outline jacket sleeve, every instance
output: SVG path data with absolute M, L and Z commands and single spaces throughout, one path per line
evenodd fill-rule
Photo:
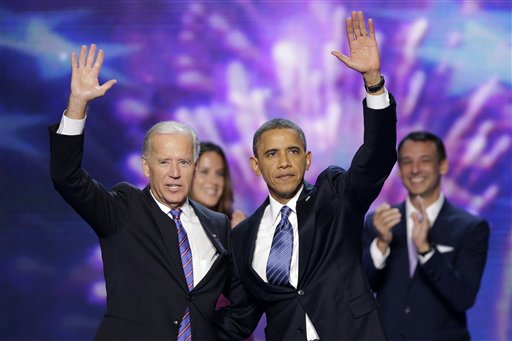
M 230 275 L 223 293 L 230 301 L 229 305 L 221 308 L 215 312 L 215 322 L 217 337 L 220 340 L 240 340 L 248 338 L 257 326 L 260 319 L 263 313 L 254 302 L 244 288 L 240 280 L 236 264 L 231 256 L 230 263 Z
M 128 212 L 126 202 L 127 191 L 122 191 L 123 185 L 119 186 L 119 190 L 110 191 L 90 176 L 81 166 L 84 142 L 84 135 L 70 136 L 55 133 L 59 125 L 49 126 L 50 148 L 50 172 L 54 187 L 64 199 L 94 230 L 99 237 L 106 237 L 115 234 L 119 229 L 126 216 L 118 212 Z
M 396 150 L 396 102 L 390 93 L 390 105 L 384 109 L 376 110 L 368 108 L 366 104 L 366 98 L 363 102 L 364 112 L 364 134 L 363 143 L 358 150 L 353 158 L 348 173 L 350 184 L 351 196 L 356 199 L 354 208 L 361 212 L 366 213 L 371 204 L 379 194 L 385 181 L 389 175 L 397 159 Z

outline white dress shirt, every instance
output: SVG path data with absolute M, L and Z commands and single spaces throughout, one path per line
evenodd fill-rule
M 194 282 L 194 286 L 195 288 L 208 272 L 218 256 L 218 252 L 204 230 L 200 222 L 198 217 L 187 199 L 181 208 L 182 212 L 180 216 L 180 219 L 187 234 L 187 236 L 192 253 L 192 258 Z M 173 219 L 169 208 L 165 205 L 157 201 L 152 192 L 151 194 L 162 211 L 169 216 L 169 219 Z
M 180 219 L 187 234 L 192 254 L 192 258 L 194 279 L 194 288 L 203 279 L 215 261 L 218 256 L 218 252 L 206 234 L 195 212 L 187 200 L 181 208 L 182 211 Z M 82 119 L 71 119 L 63 115 L 57 132 L 58 134 L 67 135 L 79 135 L 83 133 L 85 125 L 86 118 Z M 170 213 L 170 208 L 156 200 L 152 192 L 151 193 L 153 198 L 163 212 L 170 217 L 168 219 L 173 219 Z
M 390 253 L 389 245 L 384 254 L 377 248 L 377 237 L 372 242 L 370 248 L 370 252 L 374 265 L 376 269 L 383 269 L 386 265 L 386 261 Z M 431 228 L 434 223 L 444 203 L 444 197 L 443 193 L 440 193 L 439 198 L 433 203 L 426 208 L 426 214 Z M 413 224 L 412 213 L 419 212 L 413 205 L 409 197 L 407 197 L 405 210 L 407 219 L 406 224 L 407 231 L 406 232 L 408 241 L 412 236 Z M 422 264 L 426 263 L 432 256 L 435 250 L 433 250 L 424 256 L 418 255 L 418 261 Z

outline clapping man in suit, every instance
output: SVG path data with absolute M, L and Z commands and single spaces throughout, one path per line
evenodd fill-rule
M 87 46 L 82 46 L 79 58 L 73 53 L 71 91 L 67 108 L 59 124 L 49 127 L 51 150 L 51 175 L 56 189 L 93 229 L 99 238 L 106 282 L 107 302 L 106 312 L 96 333 L 96 340 L 216 340 L 213 318 L 215 305 L 221 291 L 230 298 L 231 261 L 229 245 L 230 225 L 226 216 L 212 211 L 188 199 L 199 149 L 199 142 L 193 129 L 187 125 L 172 121 L 158 123 L 147 132 L 142 150 L 142 169 L 150 184 L 141 190 L 127 183 L 119 183 L 109 190 L 93 179 L 81 166 L 84 143 L 84 129 L 87 104 L 92 100 L 103 95 L 115 84 L 115 79 L 100 85 L 98 79 L 104 56 L 102 49 L 96 54 L 96 45 L 91 45 L 87 53 Z M 252 330 L 223 330 L 231 338 L 242 338 L 248 336 Z
M 264 123 L 255 133 L 253 141 L 253 156 L 250 161 L 253 171 L 266 182 L 270 194 L 254 214 L 237 226 L 233 232 L 234 259 L 242 283 L 261 311 L 266 313 L 267 325 L 265 332 L 267 340 L 374 340 L 385 339 L 376 301 L 371 291 L 361 264 L 361 239 L 364 217 L 373 200 L 377 197 L 396 160 L 396 115 L 394 98 L 383 88 L 384 80 L 380 73 L 380 61 L 373 21 L 369 20 L 367 29 L 362 12 L 354 12 L 346 21 L 347 36 L 350 48 L 350 57 L 337 52 L 332 53 L 348 67 L 361 73 L 367 90 L 367 96 L 363 102 L 364 114 L 364 142 L 355 155 L 348 171 L 334 165 L 321 172 L 314 186 L 304 181 L 304 176 L 311 163 L 311 152 L 307 150 L 306 139 L 301 128 L 289 120 L 275 119 Z
M 364 264 L 372 287 L 382 308 L 382 316 L 389 340 L 469 340 L 470 336 L 467 328 L 466 311 L 474 304 L 485 265 L 488 247 L 489 226 L 486 221 L 451 204 L 441 192 L 441 178 L 448 172 L 449 166 L 442 140 L 430 132 L 419 131 L 410 133 L 400 143 L 398 149 L 399 176 L 408 192 L 406 201 L 392 207 L 386 203 L 381 204 L 366 221 L 364 237 Z

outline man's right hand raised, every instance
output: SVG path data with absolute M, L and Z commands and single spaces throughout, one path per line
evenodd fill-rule
M 373 216 L 373 224 L 377 231 L 377 246 L 382 253 L 384 254 L 388 246 L 391 242 L 393 237 L 391 230 L 393 226 L 397 225 L 400 221 L 401 217 L 401 214 L 397 208 L 391 208 L 389 204 L 384 203 L 377 207 Z
M 70 118 L 75 119 L 84 119 L 88 102 L 96 98 L 103 96 L 117 81 L 113 79 L 106 82 L 100 86 L 98 76 L 101 69 L 104 57 L 104 51 L 100 49 L 96 58 L 96 44 L 91 44 L 88 53 L 86 45 L 82 45 L 78 61 L 75 52 L 72 53 L 71 61 L 72 63 L 71 92 L 68 105 L 65 115 Z

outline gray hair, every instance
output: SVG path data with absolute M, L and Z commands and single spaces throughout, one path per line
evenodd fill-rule
M 155 135 L 168 134 L 173 134 L 177 133 L 187 135 L 187 134 L 191 135 L 193 142 L 193 148 L 194 162 L 198 160 L 200 149 L 200 143 L 195 130 L 191 127 L 185 124 L 179 122 L 173 121 L 162 121 L 152 126 L 147 132 L 144 139 L 142 150 L 142 156 L 147 159 L 150 147 L 150 142 L 151 138 Z
M 302 129 L 298 125 L 291 121 L 287 119 L 280 118 L 276 118 L 266 122 L 258 128 L 253 137 L 253 153 L 256 158 L 257 156 L 257 146 L 263 134 L 264 133 L 270 130 L 279 129 L 292 129 L 296 131 L 303 145 L 305 151 L 307 151 L 307 145 L 305 135 Z

